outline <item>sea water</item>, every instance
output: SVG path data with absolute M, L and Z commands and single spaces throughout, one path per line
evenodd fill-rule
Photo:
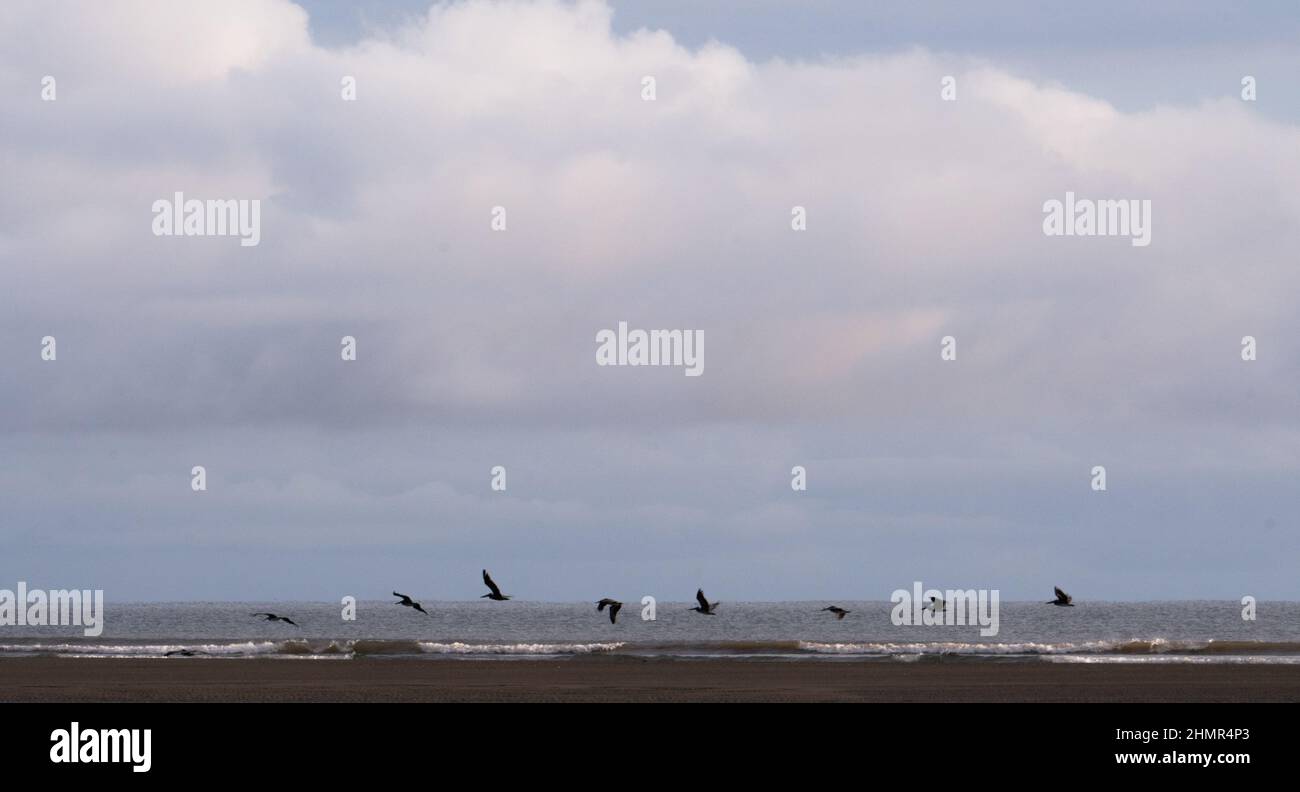
M 658 602 L 654 620 L 644 620 L 638 600 L 628 599 L 615 625 L 594 604 L 515 601 L 423 602 L 429 616 L 382 600 L 357 602 L 354 620 L 344 620 L 340 604 L 316 602 L 105 603 L 103 634 L 87 639 L 77 627 L 0 626 L 0 655 L 69 655 L 103 657 L 165 657 L 182 662 L 210 657 L 272 657 L 288 659 L 344 660 L 359 657 L 418 657 L 433 660 L 468 658 L 563 658 L 578 655 L 822 659 L 829 661 L 949 661 L 1137 663 L 1300 663 L 1300 602 L 1259 602 L 1255 621 L 1242 619 L 1242 606 L 1234 601 L 1122 602 L 1081 602 L 1067 609 L 1036 602 L 1003 602 L 998 635 L 984 638 L 976 625 L 893 625 L 890 602 L 723 602 L 712 617 L 691 612 L 692 603 Z M 261 610 L 287 616 L 300 626 L 263 621 L 250 615 Z M 842 621 L 819 609 L 833 603 L 851 611 Z

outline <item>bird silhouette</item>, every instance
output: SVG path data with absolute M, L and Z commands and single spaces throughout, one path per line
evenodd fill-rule
M 297 627 L 298 625 L 289 618 L 270 613 L 266 613 L 254 613 L 250 616 L 259 617 L 264 617 L 264 620 L 270 622 L 284 622 Z
M 1072 607 L 1073 605 L 1071 596 L 1058 587 L 1053 588 L 1057 599 L 1044 603 L 1059 606 L 1068 606 Z
M 611 624 L 616 623 L 617 612 L 623 607 L 623 603 L 610 598 L 603 598 L 596 603 L 598 611 L 603 611 L 608 605 L 609 609 L 609 617 Z
M 838 620 L 842 620 L 851 611 L 832 605 L 820 610 L 824 611 L 828 611 L 836 615 Z
M 719 603 L 709 603 L 702 590 L 698 588 L 696 596 L 699 605 L 691 610 L 706 615 L 715 615 L 714 612 Z
M 482 572 L 484 582 L 490 590 L 490 594 L 481 595 L 481 598 L 488 598 L 495 601 L 504 601 L 512 598 L 502 594 L 498 586 L 492 579 L 485 568 Z
M 394 591 L 393 595 L 401 598 L 396 604 L 412 608 L 426 615 L 430 615 L 422 607 L 420 603 L 411 599 L 408 595 L 402 594 Z

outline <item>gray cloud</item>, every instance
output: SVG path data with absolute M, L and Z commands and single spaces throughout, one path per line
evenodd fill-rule
M 51 25 L 44 6 L 9 5 L 0 16 L 0 89 L 7 98 L 0 250 L 8 287 L 0 295 L 0 410 L 1 574 L 24 578 L 93 571 L 127 596 L 193 596 L 152 558 L 210 577 L 210 554 L 290 567 L 279 582 L 204 583 L 205 596 L 334 596 L 332 576 L 383 589 L 395 571 L 447 580 L 499 558 L 533 597 L 577 597 L 568 570 L 614 569 L 628 582 L 690 589 L 705 574 L 745 597 L 888 596 L 899 570 L 1028 596 L 1064 576 L 1111 596 L 1300 596 L 1278 558 L 1294 557 L 1300 348 L 1293 305 L 1300 207 L 1300 130 L 1232 97 L 1127 110 L 995 59 L 917 49 L 799 60 L 759 59 L 717 42 L 685 46 L 663 31 L 617 29 L 603 4 L 456 4 L 339 48 L 313 42 L 303 10 L 267 0 L 229 16 L 216 7 L 152 13 L 149 26 L 123 6 L 85 8 Z M 707 373 L 596 367 L 594 333 L 625 319 L 635 326 L 703 329 Z M 1152 200 L 1154 243 L 1043 237 L 1041 204 L 1065 194 Z M 150 204 L 173 193 L 262 200 L 262 242 L 152 236 Z M 1111 468 L 1111 492 L 1087 491 L 1091 465 Z M 509 466 L 509 494 L 488 492 L 487 469 Z M 209 466 L 211 491 L 189 492 L 190 465 Z M 791 465 L 809 466 L 810 492 L 789 492 Z M 57 76 L 59 101 L 39 101 L 40 75 Z M 340 336 L 358 337 L 359 361 L 338 360 Z M 939 338 L 957 336 L 959 362 L 939 361 Z M 790 206 L 808 207 L 808 232 L 790 231 Z M 939 79 L 957 76 L 959 101 L 939 101 Z M 1261 359 L 1242 363 L 1239 339 L 1256 335 Z M 60 360 L 40 361 L 38 340 L 56 335 Z M 509 231 L 489 231 L 489 209 L 507 207 Z M 343 74 L 358 77 L 358 102 L 338 98 Z M 658 101 L 640 101 L 642 75 L 658 78 Z M 318 573 L 290 561 L 311 552 Z M 437 596 L 473 594 L 449 582 Z

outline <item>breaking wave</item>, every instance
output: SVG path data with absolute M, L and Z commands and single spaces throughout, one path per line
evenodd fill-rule
M 313 658 L 321 659 L 378 656 L 452 655 L 457 656 L 549 656 L 582 655 L 612 652 L 621 647 L 621 643 L 512 643 L 480 644 L 460 642 L 436 642 L 409 640 L 363 640 L 330 640 L 236 641 L 221 643 L 20 643 L 0 644 L 0 656 L 50 656 L 147 658 L 156 657 L 207 657 L 224 658 L 259 657 Z
M 1124 656 L 1163 655 L 1216 656 L 1247 655 L 1300 655 L 1300 643 L 1290 642 L 1224 641 L 1183 641 L 1156 638 L 1113 641 L 1104 640 L 1050 643 L 1027 642 L 1011 643 L 920 642 L 914 643 L 834 643 L 800 642 L 801 649 L 818 654 L 906 656 L 917 655 L 1016 656 L 1115 655 Z
M 810 658 L 915 661 L 964 658 L 1033 659 L 1055 662 L 1300 662 L 1300 642 L 1186 641 L 1155 638 L 1108 641 L 1099 640 L 1049 643 L 1033 642 L 890 642 L 737 641 L 636 643 L 630 642 L 481 642 L 373 639 L 340 640 L 308 639 L 176 643 L 80 642 L 20 642 L 0 644 L 0 657 L 40 656 L 124 658 L 244 658 L 341 659 L 375 657 L 474 658 L 523 658 L 610 655 L 691 659 L 720 658 Z

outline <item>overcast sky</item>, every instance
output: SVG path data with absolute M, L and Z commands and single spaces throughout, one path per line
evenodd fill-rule
M 0 17 L 0 586 L 103 588 L 109 600 L 381 598 L 394 588 L 431 600 L 477 597 L 482 566 L 520 599 L 581 600 L 610 595 L 686 600 L 700 584 L 717 600 L 886 599 L 896 587 L 999 588 L 1004 599 L 1039 599 L 1060 584 L 1079 599 L 1300 599 L 1300 314 L 1300 15 L 1294 4 L 1094 3 L 1065 15 L 1037 3 L 881 6 L 848 3 L 458 3 L 248 3 L 3 3 Z M 182 190 L 188 198 L 261 200 L 261 244 L 224 237 L 155 237 L 151 205 Z M 704 370 L 596 366 L 596 333 L 618 325 L 703 330 Z M 1044 236 L 1043 203 L 1066 196 L 1151 201 L 1151 239 Z M 357 361 L 340 360 L 341 336 L 356 336 Z M 207 468 L 207 492 L 191 491 L 192 466 Z M 507 468 L 507 491 L 489 489 L 494 465 Z M 791 207 L 806 207 L 807 231 L 791 230 Z M 791 490 L 794 465 L 807 468 L 808 491 Z M 42 337 L 57 338 L 57 361 L 41 360 Z M 956 337 L 957 360 L 940 360 L 942 337 Z M 492 207 L 506 207 L 507 231 L 491 230 Z M 1258 360 L 1242 361 L 1244 335 L 1257 338 Z M 1095 465 L 1107 467 L 1107 491 L 1090 488 Z M 356 77 L 356 102 L 340 98 L 343 76 Z M 1257 101 L 1242 101 L 1243 76 L 1256 78 Z M 956 102 L 940 98 L 943 77 L 955 77 Z M 656 78 L 656 101 L 642 101 L 644 76 Z M 56 101 L 42 100 L 44 76 L 56 78 Z

